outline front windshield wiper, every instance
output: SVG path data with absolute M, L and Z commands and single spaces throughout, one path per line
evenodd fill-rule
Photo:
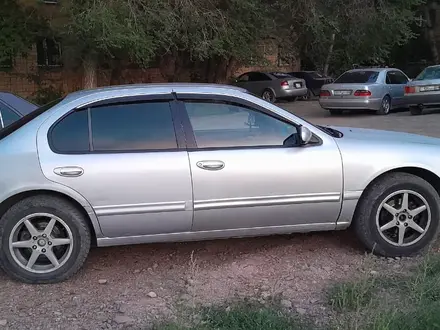
M 333 137 L 337 138 L 341 138 L 343 137 L 343 133 L 335 129 L 328 127 L 319 125 L 315 125 L 319 128 Z

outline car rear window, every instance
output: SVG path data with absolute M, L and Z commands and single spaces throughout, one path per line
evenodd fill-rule
M 8 126 L 2 129 L 0 129 L 0 140 L 16 131 L 17 130 L 42 114 L 57 104 L 61 102 L 64 98 L 59 98 L 40 107 L 26 115 L 22 117 Z
M 425 80 L 436 79 L 440 79 L 440 66 L 435 66 L 437 67 L 429 67 L 424 69 L 415 79 L 416 80 Z
M 279 79 L 288 78 L 292 78 L 292 76 L 291 75 L 287 73 L 277 72 L 273 72 L 270 74 Z
M 379 72 L 375 71 L 353 71 L 351 72 L 347 72 L 340 76 L 334 83 L 354 83 L 352 84 L 361 83 L 371 83 L 376 82 Z

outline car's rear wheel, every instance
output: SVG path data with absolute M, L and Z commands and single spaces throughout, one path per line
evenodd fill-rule
M 382 115 L 387 115 L 390 113 L 392 101 L 390 96 L 388 95 L 386 95 L 382 100 L 380 108 L 377 112 L 377 114 Z
M 331 109 L 333 110 L 329 110 L 330 114 L 333 115 L 342 115 L 343 111 L 344 110 L 337 110 Z
M 0 220 L 0 264 L 6 273 L 15 279 L 27 283 L 53 283 L 65 280 L 77 272 L 83 264 L 89 252 L 91 240 L 90 231 L 84 215 L 72 204 L 61 198 L 41 195 L 27 198 L 20 201 L 9 209 Z
M 404 173 L 394 173 L 385 176 L 372 184 L 363 195 L 356 210 L 353 225 L 356 233 L 368 250 L 378 255 L 389 257 L 408 256 L 420 253 L 428 247 L 438 233 L 440 212 L 439 208 L 440 200 L 438 193 L 428 182 L 419 177 Z
M 423 110 L 422 109 L 421 107 L 415 106 L 410 106 L 409 108 L 411 115 L 421 115 Z
M 272 90 L 268 89 L 265 89 L 262 94 L 262 98 L 267 101 L 273 103 L 276 101 L 275 95 Z

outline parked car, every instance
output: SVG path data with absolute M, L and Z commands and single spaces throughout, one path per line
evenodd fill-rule
M 314 125 L 240 88 L 230 86 L 193 84 L 161 84 L 120 86 L 77 92 L 40 108 L 0 131 L 0 265 L 12 278 L 29 283 L 47 283 L 65 280 L 80 269 L 92 245 L 102 246 L 209 239 L 343 229 L 352 225 L 360 240 L 370 251 L 386 257 L 408 256 L 420 251 L 431 243 L 439 230 L 440 204 L 440 166 L 437 155 L 440 151 L 440 139 L 402 133 L 352 128 L 336 128 Z
M 295 77 L 300 78 L 305 80 L 306 85 L 308 89 L 307 94 L 302 98 L 306 99 L 310 99 L 318 95 L 319 97 L 321 88 L 325 84 L 331 84 L 334 80 L 333 78 L 323 75 L 317 71 L 297 71 L 295 72 L 289 72 L 289 74 Z
M 297 97 L 301 97 L 307 94 L 307 90 L 305 80 L 293 77 L 289 74 L 277 72 L 248 72 L 239 76 L 235 81 L 235 85 L 243 88 L 258 96 L 260 96 L 265 100 L 273 103 L 277 100 L 283 99 L 288 100 L 296 100 Z
M 410 113 L 413 115 L 420 115 L 425 108 L 440 108 L 440 65 L 436 65 L 434 66 L 430 66 L 424 69 L 414 80 L 409 82 L 405 88 L 405 94 L 404 98 L 406 103 L 409 105 Z
M 331 84 L 324 85 L 321 90 L 319 102 L 322 108 L 329 110 L 331 114 L 340 114 L 345 110 L 372 110 L 381 115 L 387 115 L 392 109 L 399 108 L 407 108 L 404 98 L 404 89 L 409 79 L 401 70 L 390 68 L 371 68 L 369 69 L 356 69 L 347 71 L 339 77 Z
M 23 116 L 35 110 L 38 106 L 34 104 L 29 102 L 22 98 L 11 93 L 5 92 L 0 92 L 0 129 L 1 129 L 9 125 Z

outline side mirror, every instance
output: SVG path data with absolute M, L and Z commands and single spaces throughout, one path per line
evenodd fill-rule
M 311 131 L 306 127 L 304 126 L 300 126 L 299 131 L 300 140 L 301 145 L 305 145 L 309 143 L 311 140 L 313 135 Z

